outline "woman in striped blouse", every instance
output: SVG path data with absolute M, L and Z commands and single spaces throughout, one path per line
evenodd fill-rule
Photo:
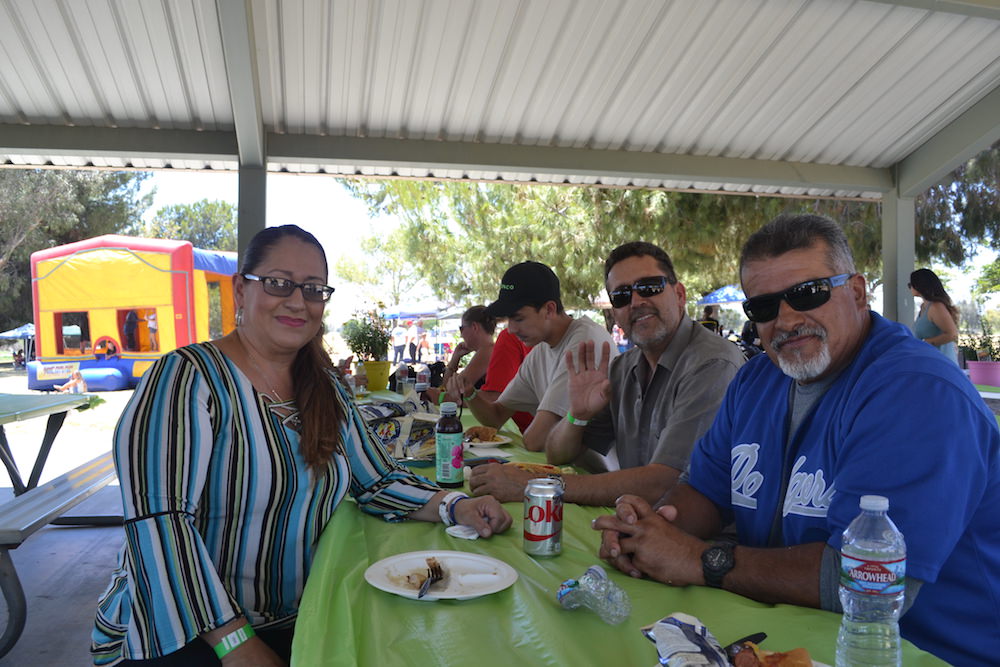
M 318 537 L 338 504 L 349 492 L 363 511 L 394 521 L 406 518 L 472 524 L 484 538 L 507 529 L 512 519 L 494 498 L 448 494 L 394 462 L 369 434 L 349 395 L 335 378 L 333 366 L 322 345 L 322 315 L 333 288 L 327 286 L 327 262 L 322 248 L 312 235 L 293 225 L 264 229 L 250 242 L 240 274 L 234 277 L 237 330 L 216 342 L 192 345 L 169 353 L 148 370 L 117 425 L 114 452 L 124 505 L 126 539 L 119 566 L 99 604 L 92 646 L 95 665 L 285 665 L 289 657 L 294 619 Z

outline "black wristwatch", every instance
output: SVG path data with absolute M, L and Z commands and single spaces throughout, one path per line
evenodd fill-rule
M 715 545 L 705 550 L 702 554 L 703 575 L 706 585 L 718 588 L 722 587 L 723 578 L 734 566 L 734 551 L 735 545 L 726 543 Z

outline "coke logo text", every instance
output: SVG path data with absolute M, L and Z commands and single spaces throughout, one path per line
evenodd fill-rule
M 531 505 L 526 508 L 526 515 L 523 519 L 535 522 L 545 522 L 556 521 L 561 522 L 563 517 L 563 507 L 561 503 L 557 504 L 550 500 L 546 500 L 544 507 L 540 505 Z

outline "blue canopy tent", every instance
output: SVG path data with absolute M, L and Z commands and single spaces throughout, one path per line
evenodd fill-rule
M 0 339 L 5 340 L 18 340 L 32 338 L 35 336 L 35 329 L 33 323 L 29 322 L 18 327 L 4 332 L 0 332 Z
M 22 351 L 26 360 L 34 359 L 34 345 L 35 329 L 34 324 L 29 322 L 13 329 L 0 333 L 0 340 L 23 340 Z
M 722 287 L 711 292 L 698 301 L 696 305 L 726 304 L 735 303 L 742 303 L 746 297 L 740 288 L 735 284 Z

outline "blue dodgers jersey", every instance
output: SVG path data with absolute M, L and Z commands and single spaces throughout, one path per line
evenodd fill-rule
M 995 418 L 958 368 L 932 347 L 916 339 L 903 327 L 872 313 L 872 328 L 856 359 L 835 380 L 797 430 L 788 452 L 784 452 L 788 416 L 788 396 L 792 381 L 762 354 L 745 365 L 731 384 L 712 428 L 696 445 L 690 468 L 690 484 L 718 505 L 725 520 L 735 520 L 741 545 L 767 547 L 775 512 L 781 510 L 781 545 L 825 542 L 839 551 L 842 532 L 858 513 L 860 496 L 872 493 L 890 498 L 889 514 L 903 533 L 908 549 L 907 574 L 924 582 L 916 601 L 900 622 L 904 638 L 956 665 L 990 664 L 1000 653 L 1000 481 L 1000 432 Z M 781 495 L 783 477 L 788 479 L 787 491 Z

